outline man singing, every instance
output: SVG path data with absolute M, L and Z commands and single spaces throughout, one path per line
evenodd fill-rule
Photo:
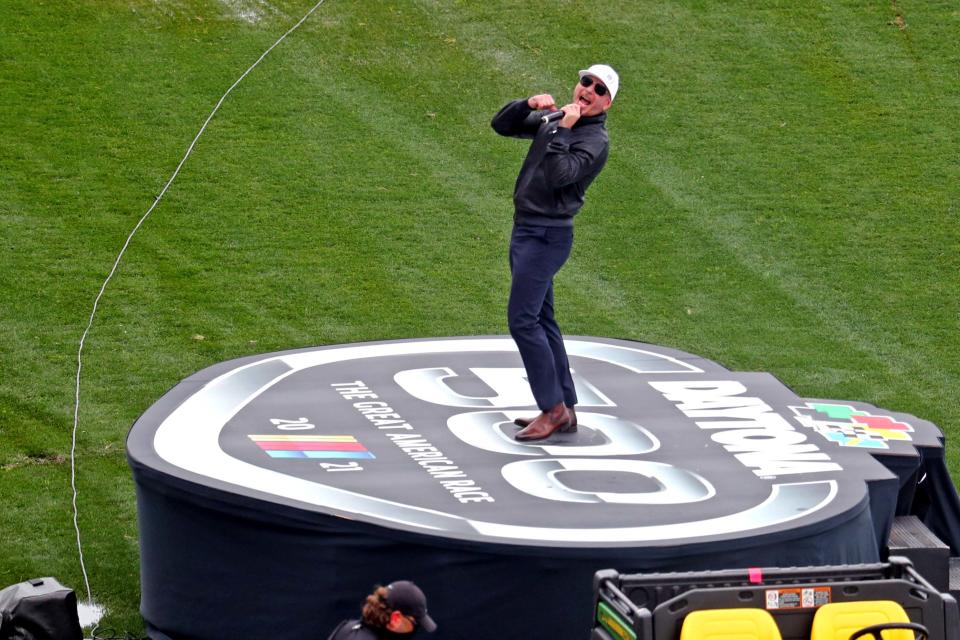
M 604 120 L 620 85 L 617 73 L 607 65 L 597 64 L 579 72 L 580 81 L 574 88 L 572 102 L 558 109 L 552 96 L 540 94 L 506 104 L 493 118 L 492 126 L 499 135 L 533 139 L 515 184 L 514 196 L 515 214 L 509 255 L 512 278 L 508 310 L 508 326 L 520 353 L 531 389 L 541 414 L 531 419 L 519 419 L 515 422 L 523 428 L 514 437 L 521 441 L 540 440 L 557 431 L 575 431 L 577 424 L 574 408 L 577 398 L 560 329 L 554 317 L 553 278 L 569 257 L 573 241 L 573 219 L 582 206 L 586 190 L 605 165 L 610 145 Z

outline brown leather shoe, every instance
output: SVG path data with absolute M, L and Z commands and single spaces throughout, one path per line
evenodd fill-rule
M 528 425 L 514 436 L 516 440 L 521 441 L 541 440 L 548 437 L 557 431 L 565 432 L 575 430 L 575 427 L 571 428 L 571 416 L 566 406 L 561 402 L 556 405 L 549 410 L 543 412 Z
M 567 409 L 570 415 L 570 423 L 568 431 L 575 431 L 578 423 L 574 406 L 567 406 Z M 532 417 L 528 418 L 517 418 L 514 420 L 514 424 L 521 427 L 526 427 L 534 421 L 537 417 Z

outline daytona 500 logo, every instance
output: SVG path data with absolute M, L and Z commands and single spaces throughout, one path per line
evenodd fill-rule
M 820 406 L 802 400 L 768 373 L 735 373 L 702 358 L 663 347 L 601 338 L 567 338 L 566 342 L 578 394 L 579 431 L 532 443 L 515 442 L 513 419 L 537 412 L 513 343 L 508 337 L 396 341 L 327 347 L 261 355 L 218 365 L 185 380 L 133 427 L 154 430 L 151 455 L 130 451 L 168 472 L 303 508 L 422 533 L 518 544 L 573 545 L 675 545 L 764 534 L 823 522 L 862 507 L 867 481 L 891 477 L 863 448 L 837 446 L 808 414 Z M 916 455 L 912 444 L 937 441 L 936 427 L 913 418 L 908 437 L 890 442 L 899 455 Z M 848 414 L 875 417 L 876 408 L 847 402 Z

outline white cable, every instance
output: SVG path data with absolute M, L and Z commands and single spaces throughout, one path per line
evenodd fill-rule
M 227 97 L 240 82 L 277 46 L 290 34 L 298 28 L 323 4 L 325 0 L 319 0 L 296 24 L 287 31 L 272 45 L 230 86 L 217 103 L 194 138 L 174 172 L 152 204 L 139 220 L 130 233 L 115 260 L 94 301 L 87 325 L 81 336 L 77 356 L 77 367 L 73 426 L 70 458 L 73 517 L 73 523 L 76 535 L 80 565 L 84 580 L 88 603 L 93 603 L 92 593 L 84 560 L 78 517 L 75 455 L 77 434 L 79 419 L 80 389 L 83 347 L 94 320 L 98 305 L 104 293 L 133 237 L 147 218 L 156 207 L 175 179 L 188 158 L 192 153 L 197 142 Z

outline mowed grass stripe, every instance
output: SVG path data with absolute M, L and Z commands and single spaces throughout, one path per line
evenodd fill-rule
M 743 221 L 745 217 L 734 203 L 727 203 L 730 204 L 722 209 L 727 212 L 728 223 L 732 221 L 738 223 L 730 232 L 726 233 L 727 241 L 732 242 L 744 243 L 743 238 L 746 225 Z M 674 181 L 677 187 L 669 190 L 676 192 L 684 188 L 697 187 L 699 180 L 697 175 L 688 174 L 677 177 Z M 749 260 L 750 256 L 754 255 L 756 248 L 762 248 L 770 244 L 762 241 L 757 241 L 753 243 L 744 244 L 741 252 L 745 258 Z M 664 161 L 661 157 L 651 158 L 647 166 L 669 166 L 669 162 Z M 692 211 L 698 211 L 704 208 L 700 202 L 691 204 L 687 208 Z M 796 282 L 789 284 L 790 289 L 796 289 Z M 803 232 L 797 232 L 797 237 L 802 240 Z M 778 260 L 770 259 L 769 264 L 776 264 Z M 723 193 L 719 190 L 712 190 L 708 193 Z M 849 239 L 839 238 L 841 242 L 849 242 Z M 790 268 L 791 272 L 801 270 Z M 755 42 L 752 38 L 749 42 Z M 854 251 L 857 247 L 851 247 Z
M 376 151 L 390 160 L 367 173 L 367 178 L 381 193 L 354 231 L 367 235 L 359 245 L 378 247 L 381 264 L 393 277 L 390 284 L 400 290 L 385 290 L 385 306 L 412 301 L 427 321 L 419 332 L 480 333 L 502 330 L 506 267 L 505 247 L 512 211 L 508 200 L 513 178 L 504 179 L 486 157 L 494 135 L 487 122 L 492 113 L 480 112 L 468 101 L 441 101 L 443 86 L 463 82 L 440 71 L 424 82 L 423 73 L 406 56 L 397 56 L 375 72 L 360 68 L 355 75 L 329 74 L 324 68 L 305 66 L 298 72 L 319 91 L 338 96 L 356 107 L 352 110 Z M 427 32 L 416 38 L 419 54 L 429 58 L 456 55 L 439 34 Z M 398 36 L 390 30 L 365 30 L 373 50 L 386 48 Z M 466 273 L 475 280 L 466 288 L 461 282 Z M 431 27 L 430 21 L 422 17 L 422 27 Z M 403 195 L 411 190 L 417 196 L 411 199 Z M 522 156 L 515 156 L 516 167 Z

